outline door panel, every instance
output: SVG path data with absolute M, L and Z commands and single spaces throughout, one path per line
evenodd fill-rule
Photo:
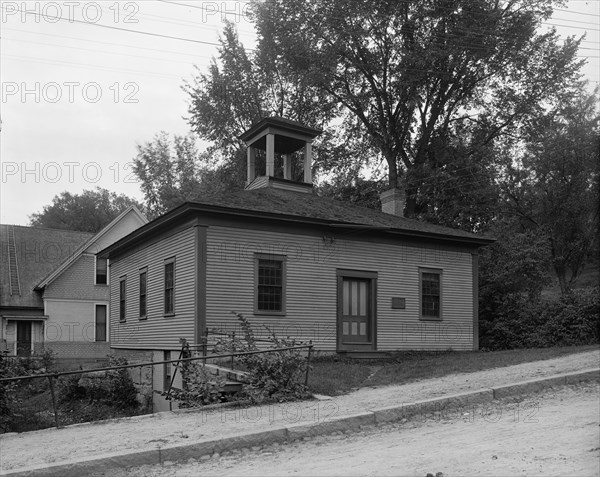
M 371 327 L 370 304 L 370 279 L 342 277 L 341 301 L 342 305 L 341 322 L 341 344 L 358 343 L 368 343 L 371 341 L 370 332 Z

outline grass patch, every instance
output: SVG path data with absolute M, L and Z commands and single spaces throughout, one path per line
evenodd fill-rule
M 313 361 L 309 379 L 309 388 L 311 392 L 333 396 L 347 393 L 357 388 L 370 386 L 404 384 L 420 380 L 460 373 L 468 373 L 534 361 L 545 360 L 581 352 L 597 350 L 597 345 L 507 350 L 490 352 L 480 351 L 414 351 L 393 353 L 391 359 L 351 359 L 336 356 L 317 358 Z
M 357 387 L 361 387 L 372 372 L 372 366 L 365 360 L 353 360 L 346 358 L 341 358 L 336 360 L 315 359 L 312 363 L 312 368 L 309 374 L 309 389 L 312 393 L 321 394 L 332 396 L 346 393 Z

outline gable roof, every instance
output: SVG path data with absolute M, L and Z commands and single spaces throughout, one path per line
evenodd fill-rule
M 299 223 L 308 225 L 381 232 L 399 236 L 459 243 L 474 247 L 490 244 L 494 239 L 481 235 L 388 214 L 375 210 L 316 195 L 273 188 L 262 188 L 208 196 L 199 201 L 187 202 L 149 223 L 101 251 L 100 255 L 107 256 L 134 243 L 140 238 L 169 226 L 181 217 L 196 213 L 215 214 L 231 218 L 240 217 L 260 218 L 285 223 Z
M 66 260 L 44 278 L 40 282 L 36 284 L 35 289 L 40 290 L 47 286 L 58 277 L 88 249 L 95 243 L 97 242 L 119 223 L 125 216 L 131 213 L 135 214 L 141 219 L 142 223 L 147 223 L 148 221 L 146 217 L 133 205 L 127 208 L 99 232 L 96 234 L 91 234 L 91 237 L 84 243 Z
M 43 307 L 43 302 L 41 296 L 33 291 L 38 282 L 71 257 L 73 253 L 92 237 L 92 233 L 75 231 L 1 224 L 0 229 L 0 257 L 1 262 L 0 271 L 0 306 L 5 307 L 11 306 L 20 307 Z M 21 295 L 11 295 L 11 289 L 8 263 L 9 259 L 8 242 L 9 227 L 14 227 L 15 247 Z

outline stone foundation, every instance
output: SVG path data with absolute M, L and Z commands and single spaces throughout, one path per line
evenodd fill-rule
M 153 388 L 154 370 L 155 366 L 151 365 L 141 367 L 128 369 L 129 374 L 138 392 L 138 400 L 143 407 L 152 408 L 153 396 Z M 112 349 L 112 356 L 125 358 L 129 364 L 154 362 L 152 351 L 142 350 L 134 350 Z

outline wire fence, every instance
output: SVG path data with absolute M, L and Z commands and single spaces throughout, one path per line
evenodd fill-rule
M 58 428 L 76 422 L 85 422 L 87 416 L 91 420 L 97 420 L 97 415 L 86 415 L 86 409 L 92 413 L 97 413 L 97 409 L 91 406 L 92 402 L 78 409 L 65 408 L 59 400 L 59 389 L 62 397 L 72 384 L 80 384 L 81 378 L 87 378 L 94 389 L 94 380 L 109 376 L 118 382 L 122 371 L 129 371 L 136 368 L 140 369 L 140 382 L 144 368 L 152 368 L 156 366 L 176 364 L 176 369 L 184 364 L 200 361 L 204 364 L 209 360 L 228 360 L 232 370 L 236 359 L 246 356 L 258 354 L 288 352 L 294 350 L 307 350 L 304 384 L 308 385 L 311 356 L 313 348 L 312 344 L 252 351 L 215 354 L 208 354 L 206 340 L 201 344 L 191 345 L 199 350 L 199 355 L 166 360 L 108 366 L 83 370 L 75 370 L 55 372 L 43 372 L 44 368 L 31 371 L 31 374 L 0 378 L 0 429 L 4 432 L 8 431 L 2 426 L 9 420 L 19 427 L 19 432 L 54 426 Z M 18 357 L 9 357 L 0 355 L 0 361 L 5 360 L 4 367 L 12 365 L 13 371 L 18 369 L 23 359 Z M 127 414 L 125 409 L 121 409 L 119 415 L 110 414 L 105 417 L 121 417 Z M 6 400 L 8 396 L 14 401 L 7 407 Z M 175 377 L 173 372 L 169 388 L 169 393 Z M 75 395 L 71 398 L 81 397 Z

